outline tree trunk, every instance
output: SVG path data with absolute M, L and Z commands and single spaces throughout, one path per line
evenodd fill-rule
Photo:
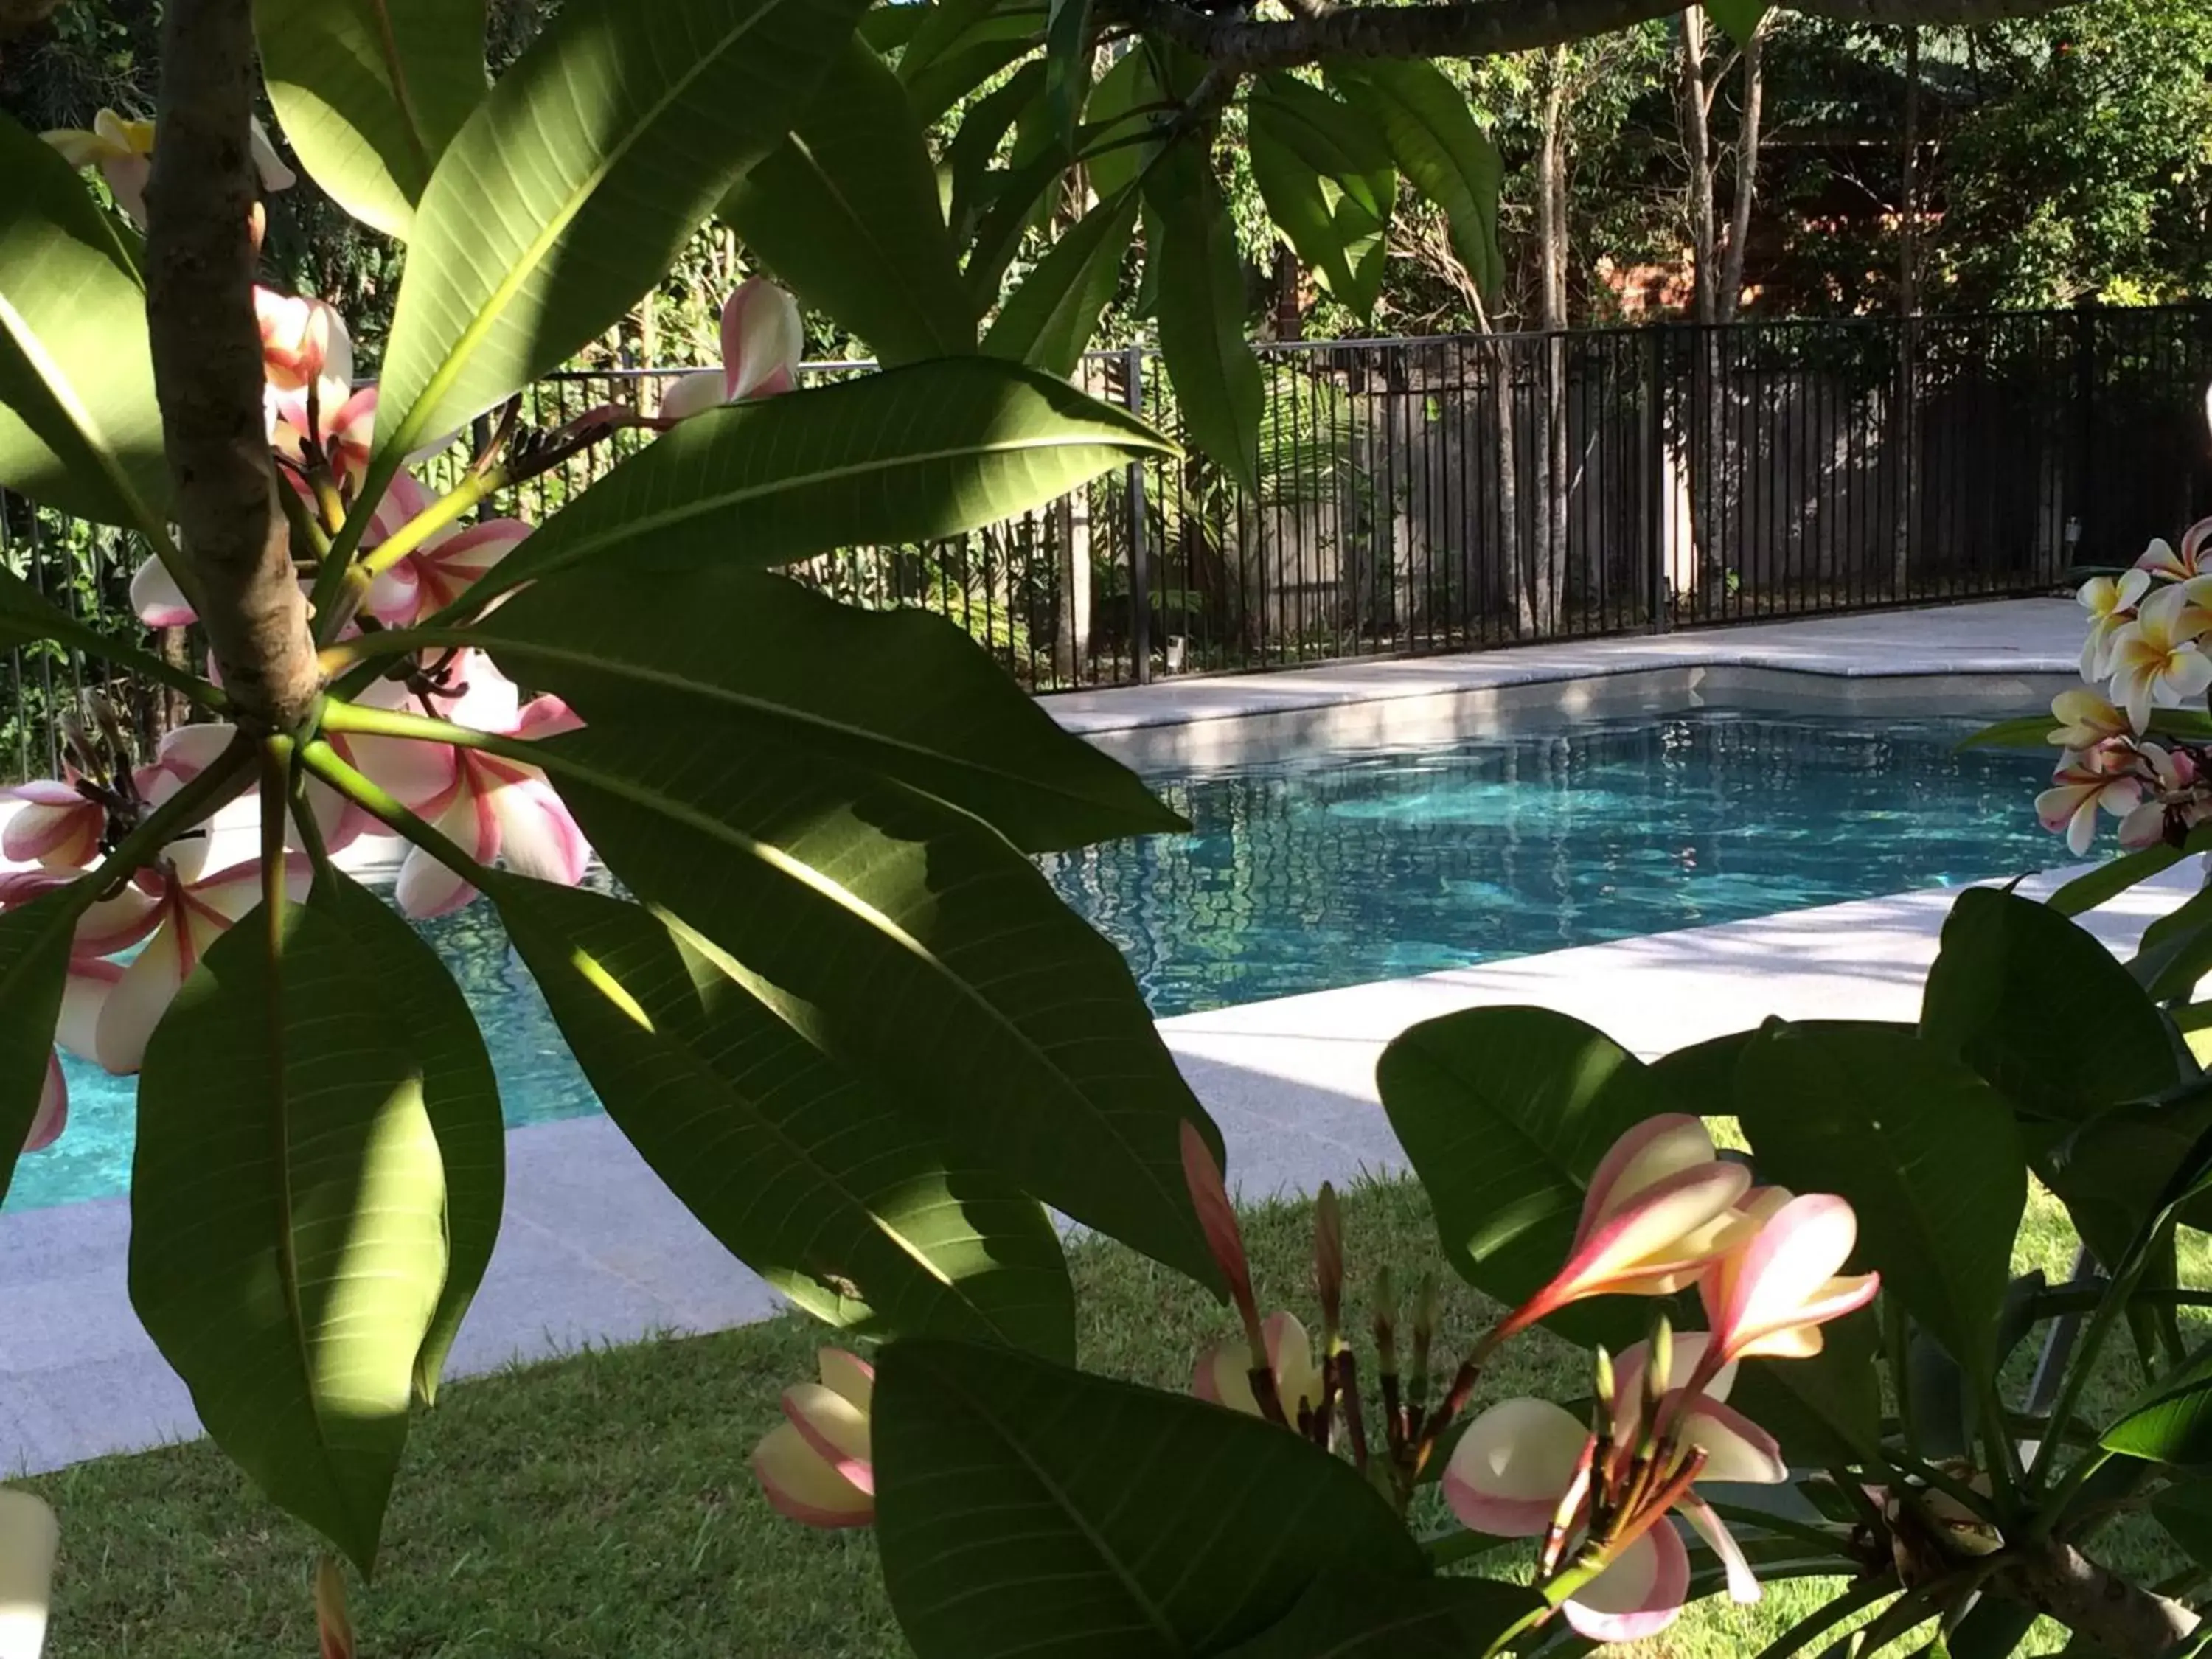
M 1718 321 L 1736 321 L 1741 305 L 1745 263 L 1752 212 L 1755 200 L 1763 100 L 1763 44 L 1765 31 L 1762 22 L 1744 45 L 1741 59 L 1743 82 L 1741 112 L 1735 152 L 1729 231 L 1720 276 L 1717 307 Z
M 1548 635 L 1558 630 L 1565 563 L 1566 502 L 1565 356 L 1567 237 L 1563 133 L 1569 73 L 1566 48 L 1558 46 L 1546 56 L 1547 82 L 1535 172 L 1543 342 L 1540 358 L 1542 372 L 1535 453 L 1541 476 L 1533 504 L 1533 613 L 1540 630 Z
M 1920 88 L 1919 33 L 1917 25 L 1906 25 L 1905 35 L 1905 98 L 1901 172 L 1899 360 L 1890 431 L 1898 453 L 1893 546 L 1892 597 L 1899 600 L 1909 597 L 1911 550 L 1920 507 L 1917 368 L 1917 315 L 1918 309 L 1918 232 Z
M 257 76 L 250 0 L 170 0 L 163 25 L 158 145 L 148 190 L 147 313 L 155 382 L 183 547 L 200 590 L 201 618 L 241 724 L 279 732 L 295 729 L 310 712 L 322 684 L 296 578 L 264 424 L 263 351 L 252 295 L 258 254 L 249 222 L 258 188 L 248 143 Z
M 1693 268 L 1694 319 L 1708 325 L 1715 321 L 1716 271 L 1714 266 L 1717 243 L 1714 177 L 1708 116 L 1708 90 L 1705 76 L 1705 39 L 1702 9 L 1693 7 L 1681 13 L 1682 46 L 1678 90 L 1678 117 L 1688 169 L 1688 204 Z

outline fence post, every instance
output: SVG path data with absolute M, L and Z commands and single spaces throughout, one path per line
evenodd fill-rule
M 2066 540 L 2069 566 L 2080 563 L 2089 556 L 2085 545 L 2091 538 L 2095 520 L 2094 512 L 2094 447 L 2096 392 L 2099 377 L 2096 335 L 2099 325 L 2097 300 L 2094 294 L 2083 296 L 2073 311 L 2074 369 L 2076 434 L 2070 522 L 2061 528 Z
M 1142 460 L 1132 460 L 1126 469 L 1129 516 L 1128 552 L 1129 562 L 1130 636 L 1134 684 L 1149 684 L 1152 676 L 1150 655 L 1150 576 L 1146 542 L 1146 483 Z M 1141 341 L 1131 343 L 1126 349 L 1125 398 L 1127 410 L 1139 419 L 1143 418 L 1143 345 Z
M 1644 440 L 1644 485 L 1647 552 L 1647 633 L 1666 632 L 1669 625 L 1668 582 L 1668 548 L 1669 494 L 1667 484 L 1665 414 L 1668 325 L 1654 322 L 1644 326 L 1646 391 Z

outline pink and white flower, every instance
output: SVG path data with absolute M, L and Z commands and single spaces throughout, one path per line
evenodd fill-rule
M 723 369 L 702 371 L 681 376 L 665 391 L 659 412 L 664 419 L 682 420 L 717 406 L 771 396 L 792 389 L 805 343 L 803 325 L 796 302 L 789 293 L 768 279 L 757 276 L 747 280 L 731 295 L 723 309 L 720 324 Z
M 2152 584 L 2149 571 L 2137 568 L 2123 573 L 2118 577 L 2098 576 L 2087 580 L 2076 592 L 2077 603 L 2089 614 L 2089 625 L 2079 665 L 2084 679 L 2094 682 L 2103 679 L 2107 671 L 2104 663 L 2111 636 L 2134 618 L 2137 605 Z M 2153 547 L 2163 548 L 2166 544 L 2159 541 Z
M 367 599 L 368 610 L 387 627 L 405 627 L 444 608 L 466 592 L 528 536 L 532 526 L 518 519 L 504 517 L 440 531 L 375 577 Z M 372 517 L 362 546 L 372 550 L 433 505 L 428 492 L 410 474 L 397 476 Z
M 2125 710 L 2136 733 L 2148 732 L 2153 706 L 2177 706 L 2212 689 L 2212 660 L 2202 653 L 2197 641 L 2212 625 L 2212 612 L 2195 603 L 2188 588 L 2177 586 L 2162 588 L 2142 600 L 2134 619 L 2112 633 L 2102 665 L 2111 678 L 2111 698 Z
M 866 1525 L 874 1518 L 874 1486 L 870 1438 L 873 1367 L 845 1350 L 825 1347 L 817 1352 L 820 1382 L 801 1382 L 784 1390 L 781 1404 L 786 1419 L 759 1442 L 751 1457 L 751 1468 L 770 1504 L 785 1516 L 811 1526 L 832 1529 Z
M 2047 734 L 2046 741 L 2065 750 L 2087 750 L 2103 742 L 2129 736 L 2131 729 L 2125 715 L 2104 696 L 2087 688 L 2075 688 L 2058 694 L 2051 702 L 2051 715 L 2060 724 Z
M 2197 521 L 2184 532 L 2179 550 L 2161 538 L 2153 538 L 2134 566 L 2134 571 L 2173 581 L 2185 581 L 2212 573 L 2212 517 Z
M 1721 1160 L 1700 1119 L 1670 1113 L 1648 1119 L 1625 1133 L 1607 1152 L 1591 1177 L 1568 1260 L 1559 1272 L 1498 1328 L 1499 1340 L 1578 1299 L 1602 1294 L 1668 1295 L 1687 1285 L 1728 1247 L 1741 1225 L 1733 1209 L 1750 1186 L 1750 1172 L 1742 1165 Z
M 429 752 L 424 763 L 443 773 L 443 781 L 426 800 L 408 803 L 481 865 L 501 861 L 522 874 L 571 886 L 580 882 L 589 865 L 591 849 L 567 807 L 539 769 L 499 756 L 451 744 L 413 744 Z M 532 741 L 576 728 L 581 723 L 557 697 L 542 696 L 523 705 L 515 687 L 478 653 L 464 653 L 452 671 L 465 691 L 440 712 L 446 720 L 488 733 Z M 477 893 L 465 878 L 419 846 L 410 849 L 399 875 L 396 898 L 403 913 L 419 919 L 445 915 L 465 906 Z
M 2053 785 L 2036 796 L 2034 806 L 2039 821 L 2047 830 L 2065 835 L 2069 849 L 2077 856 L 2086 854 L 2094 838 L 2100 811 L 2126 819 L 2142 801 L 2142 785 L 2127 758 L 2105 744 L 2092 749 L 2065 751 L 2053 775 Z
M 1880 1288 L 1879 1274 L 1839 1275 L 1856 1242 L 1856 1219 L 1848 1201 L 1828 1193 L 1793 1196 L 1784 1188 L 1769 1187 L 1753 1194 L 1741 1212 L 1757 1225 L 1747 1243 L 1722 1257 L 1698 1282 L 1698 1291 L 1711 1325 L 1712 1344 L 1702 1364 L 1717 1366 L 1747 1358 L 1808 1358 L 1822 1351 L 1820 1326 L 1869 1304 Z
M 43 1645 L 48 1621 L 52 1580 L 58 1549 L 59 1527 L 52 1507 L 36 1495 L 19 1489 L 0 1488 L 0 1654 L 6 1659 L 36 1659 Z
M 1266 1350 L 1285 1422 L 1294 1426 L 1299 1422 L 1301 1408 L 1317 1411 L 1322 1401 L 1321 1370 L 1314 1357 L 1310 1338 L 1302 1322 L 1288 1311 L 1277 1311 L 1261 1322 Z M 1200 1353 L 1195 1367 L 1193 1390 L 1199 1398 L 1253 1416 L 1265 1416 L 1251 1382 L 1249 1349 L 1242 1338 L 1209 1346 Z

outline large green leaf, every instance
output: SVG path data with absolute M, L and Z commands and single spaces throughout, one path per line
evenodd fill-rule
M 1770 1026 L 1746 1049 L 1736 1074 L 1738 1114 L 1762 1178 L 1796 1190 L 1836 1192 L 1849 1200 L 1858 1215 L 1857 1255 L 1973 1378 L 1990 1375 L 1996 1324 L 2008 1284 L 2010 1255 L 2026 1199 L 2026 1163 L 2010 1108 L 1984 1080 L 1934 1043 L 1891 1026 L 1823 1022 Z
M 2182 1366 L 2161 1377 L 2132 1402 L 2102 1437 L 2101 1444 L 2108 1449 L 2150 1462 L 2190 1466 L 2212 1465 L 2212 1347 L 2200 1349 Z
M 2091 933 L 2044 904 L 1993 888 L 1976 888 L 1962 892 L 1944 923 L 1940 952 L 1927 981 L 1919 1029 L 1930 1042 L 1958 1055 L 2021 1109 L 2040 1115 L 2078 1122 L 2118 1102 L 2154 1094 L 2179 1081 L 2173 1047 L 2165 1020 L 2142 987 Z M 2083 1028 L 2099 1033 L 2094 1044 L 2080 1041 Z
M 22 1146 L 35 1121 L 54 1047 L 54 1033 L 62 1003 L 76 920 L 83 908 L 82 896 L 63 888 L 0 915 L 0 1200 L 5 1200 Z
M 942 208 L 934 164 L 901 83 L 872 50 L 854 40 L 785 142 L 749 170 L 722 204 L 721 216 L 781 278 L 868 345 L 887 364 L 974 351 L 976 319 L 963 285 Z
M 1562 1013 L 1536 1007 L 1486 1007 L 1449 1015 L 1410 1027 L 1386 1048 L 1377 1066 L 1377 1085 L 1389 1121 L 1431 1201 L 1445 1254 L 1462 1276 L 1509 1306 L 1517 1305 L 1548 1281 L 1567 1257 L 1590 1175 L 1613 1142 L 1635 1124 L 1675 1107 L 1668 1090 L 1636 1058 L 1597 1030 Z M 1618 1311 L 1602 1303 L 1567 1310 L 1549 1323 L 1577 1340 L 1607 1334 Z
M 614 560 L 631 574 L 717 562 L 764 568 L 850 545 L 928 542 L 1013 516 L 1054 498 L 1110 466 L 1169 452 L 1171 447 L 1133 417 L 1082 395 L 1062 381 L 994 358 L 946 359 L 700 415 L 629 459 L 541 527 L 471 593 L 471 602 L 585 560 Z
M 1111 202 L 1102 202 L 1060 238 L 1006 300 L 982 343 L 987 353 L 1024 362 L 1047 374 L 1073 374 L 1094 335 L 1100 315 L 1116 289 L 1139 205 L 1138 195 L 1132 191 Z
M 1070 159 L 1070 151 L 1056 142 L 1042 149 L 1026 151 L 1018 143 L 1007 167 L 988 170 L 977 182 L 978 197 L 988 198 L 988 205 L 979 220 L 963 271 L 963 283 L 979 311 L 998 301 L 1006 272 L 1032 231 L 1043 228 Z
M 847 44 L 866 0 L 688 0 L 684 5 L 637 3 L 637 0 L 568 0 L 541 37 L 477 106 L 437 166 L 419 204 L 381 380 L 379 449 L 405 451 L 453 428 L 560 363 L 621 316 L 748 167 L 780 143 Z
M 886 1591 L 917 1659 L 1173 1659 L 1223 1651 L 1281 1622 L 1322 1571 L 1413 1586 L 1427 1582 L 1426 1562 L 1386 1504 L 1352 1467 L 1278 1426 L 1199 1401 L 1006 1353 L 937 1342 L 899 1342 L 883 1354 L 873 1400 L 872 1450 L 877 1485 L 877 1531 Z
M 2098 1261 L 2114 1268 L 2151 1216 L 2173 1195 L 2167 1189 L 2212 1127 L 2212 1103 L 2193 1101 L 2166 1105 L 2131 1104 L 2115 1109 L 2036 1148 L 2035 1171 L 2066 1207 L 2069 1219 Z M 2185 1206 L 2183 1218 L 2196 1226 L 2212 1220 L 2212 1206 L 2200 1198 Z
M 1380 290 L 1386 256 L 1385 234 L 1395 199 L 1395 176 L 1387 144 L 1370 122 L 1347 105 L 1295 77 L 1279 72 L 1264 76 L 1249 101 L 1250 156 L 1254 176 L 1275 225 L 1340 301 L 1363 318 L 1370 316 Z
M 1480 1577 L 1452 1577 L 1409 1582 L 1330 1571 L 1316 1578 L 1283 1620 L 1253 1638 L 1231 1650 L 1222 1659 L 1468 1659 L 1485 1653 L 1500 1635 L 1546 1605 L 1541 1596 L 1522 1586 Z
M 1877 1322 L 1872 1310 L 1863 1310 L 1824 1327 L 1822 1352 L 1808 1358 L 1782 1360 L 1754 1359 L 1743 1362 L 1729 1401 L 1775 1437 L 1792 1466 L 1838 1467 L 1876 1458 L 1881 1444 L 1881 1395 Z
M 1166 100 L 1152 67 L 1152 51 L 1141 47 L 1124 52 L 1092 87 L 1085 111 L 1087 127 L 1099 148 L 1085 163 L 1091 187 L 1102 202 L 1116 198 L 1131 187 L 1158 151 L 1164 137 L 1167 112 L 1157 107 Z M 1128 143 L 1152 125 L 1161 130 L 1163 138 Z
M 490 890 L 509 933 L 609 1115 L 675 1194 L 723 1244 L 809 1311 L 829 1322 L 878 1334 L 935 1334 L 1018 1346 L 1072 1359 L 1073 1305 L 1058 1237 L 1041 1206 L 984 1167 L 954 1161 L 886 1098 L 825 1054 L 776 1012 L 775 994 L 684 925 L 614 897 L 505 878 Z
M 1158 345 L 1192 441 L 1249 493 L 1258 493 L 1259 427 L 1266 397 L 1262 374 L 1247 338 L 1244 271 L 1228 210 L 1200 143 L 1186 140 L 1156 159 L 1141 182 L 1150 223 L 1158 234 L 1149 255 L 1157 266 Z
M 526 589 L 467 633 L 520 682 L 561 696 L 586 718 L 687 720 L 698 736 L 750 729 L 866 770 L 879 770 L 981 817 L 1024 850 L 1037 852 L 1186 826 L 1131 771 L 1060 726 L 956 625 L 921 609 L 868 611 L 842 605 L 777 574 L 728 568 L 687 571 L 642 584 L 627 572 L 596 568 L 568 570 Z
M 416 1368 L 416 1394 L 425 1403 L 434 1403 L 446 1359 L 491 1258 L 501 1223 L 505 1186 L 506 1132 L 497 1083 L 484 1042 L 467 1001 L 436 951 L 383 899 L 335 870 L 315 900 L 346 930 L 421 1075 L 423 1106 L 437 1140 L 445 1186 L 448 1261 L 439 1303 L 422 1345 Z
M 443 150 L 485 95 L 483 0 L 254 0 L 255 27 L 267 89 L 285 136 L 317 184 L 354 217 L 403 240 L 410 233 L 415 208 Z
M 401 1047 L 408 1036 L 385 1008 L 386 988 L 365 968 L 345 918 L 313 899 L 284 908 L 273 945 L 265 913 L 257 911 L 216 942 L 151 1037 L 139 1086 L 138 1134 L 131 1182 L 131 1297 L 149 1334 L 188 1387 L 208 1432 L 277 1503 L 316 1527 L 369 1571 L 403 1443 L 417 1358 L 436 1310 L 447 1261 L 441 1148 L 424 1103 L 422 1069 Z
M 1748 42 L 1770 8 L 1769 0 L 1705 0 L 1705 9 L 1708 15 L 1739 44 Z
M 169 488 L 145 319 L 145 296 L 134 252 L 74 172 L 51 147 L 0 112 L 0 485 L 76 516 L 165 535 Z
M 679 727 L 665 722 L 605 722 L 534 745 L 609 868 L 641 900 L 669 910 L 786 999 L 785 1014 L 817 1047 L 882 1089 L 921 1126 L 1060 1211 L 1208 1284 L 1218 1282 L 1183 1184 L 1179 1135 L 1184 1121 L 1212 1127 L 1180 1076 L 1116 951 L 1060 904 L 1036 866 L 977 819 L 885 779 L 848 772 L 810 745 L 777 744 L 735 729 Z
M 2202 1567 L 2212 1567 L 2212 1477 L 2181 1480 L 2165 1488 L 2151 1499 L 2151 1513 L 2191 1560 Z
M 2199 981 L 2212 969 L 2212 890 L 2201 890 L 2174 909 L 2154 920 L 2146 929 L 2127 970 L 2132 982 L 2140 985 L 2149 1000 L 2161 1004 L 2191 996 Z
M 988 191 L 985 181 L 1010 130 L 1042 93 L 1046 66 L 1040 59 L 1021 65 L 1001 84 L 976 100 L 963 112 L 957 131 L 945 149 L 942 166 L 951 178 L 951 203 L 948 216 L 955 244 L 964 247 L 976 229 Z
M 901 76 L 918 118 L 932 125 L 1005 68 L 1035 48 L 1042 34 L 1038 17 L 1033 9 L 1017 9 L 1004 15 L 986 15 L 969 26 L 941 52 L 909 74 L 901 64 Z M 906 55 L 910 58 L 921 43 L 920 31 Z
M 959 45 L 976 26 L 989 19 L 998 9 L 1000 0 L 916 0 L 908 7 L 896 9 L 910 9 L 917 19 L 903 46 L 896 70 L 903 81 L 910 82 L 945 52 Z
M 1442 69 L 1431 61 L 1367 61 L 1329 65 L 1328 78 L 1356 110 L 1364 112 L 1384 134 L 1401 174 L 1446 214 L 1455 252 L 1482 293 L 1495 293 L 1504 276 L 1498 240 L 1498 204 L 1504 168 L 1495 144 L 1476 123 L 1468 102 Z

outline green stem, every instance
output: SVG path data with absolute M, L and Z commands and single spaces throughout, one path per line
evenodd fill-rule
M 2016 1513 L 2022 1474 L 2016 1445 L 2009 1435 L 2007 1413 L 1994 1376 L 1985 1376 L 1981 1382 L 1978 1402 L 1985 1455 L 1984 1460 L 1990 1471 L 1999 1512 L 2008 1515 Z
M 376 507 L 404 464 L 409 441 L 420 435 L 412 432 L 411 428 L 396 434 L 388 449 L 373 457 L 361 489 L 342 526 L 322 560 L 310 596 L 310 609 L 315 622 L 317 644 L 326 644 L 342 624 L 331 620 L 337 615 L 337 599 Z
M 2108 1285 L 2081 1339 L 2051 1411 L 2051 1424 L 2062 1426 L 2069 1422 L 2104 1345 L 2130 1296 L 2148 1249 L 2130 1251 L 2130 1260 Z M 2055 1433 L 2040 1445 L 2026 1474 L 2025 1486 L 2031 1494 L 2040 1492 L 2048 1480 L 2061 1437 Z
M 1916 1462 L 1921 1461 L 1920 1443 L 1911 1381 L 1910 1337 L 1903 1304 L 1893 1295 L 1886 1294 L 1881 1297 L 1881 1317 L 1884 1344 L 1898 1404 L 1898 1413 L 1906 1455 Z
M 398 529 L 374 550 L 361 556 L 352 574 L 365 587 L 367 581 L 392 567 L 507 484 L 506 469 L 494 465 L 482 473 L 473 474 Z
M 344 761 L 328 743 L 318 738 L 301 747 L 299 758 L 307 769 L 413 842 L 468 878 L 472 885 L 485 887 L 495 878 L 494 874 L 436 829 Z
M 2115 1455 L 2100 1445 L 2085 1454 L 2069 1469 L 2031 1519 L 2027 1536 L 2028 1543 L 2039 1544 L 2050 1538 L 2064 1518 L 2067 1510 L 2089 1481 Z
M 1603 1571 L 1607 1563 L 1579 1559 L 1564 1567 L 1536 1589 L 1546 1604 L 1526 1613 L 1493 1639 L 1485 1651 L 1484 1659 L 1491 1659 L 1510 1650 L 1517 1640 L 1541 1626 L 1565 1601 Z

